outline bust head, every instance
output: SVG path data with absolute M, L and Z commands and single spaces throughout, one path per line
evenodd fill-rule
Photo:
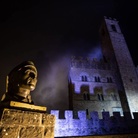
M 9 97 L 14 97 L 15 99 L 17 98 L 19 102 L 20 100 L 18 99 L 22 99 L 25 102 L 29 102 L 28 99 L 29 101 L 28 97 L 30 97 L 30 92 L 34 90 L 36 86 L 37 80 L 37 70 L 33 62 L 31 61 L 26 61 L 22 63 L 17 66 L 8 74 L 7 81 L 7 91 L 6 93 L 11 96 Z M 5 97 L 6 99 L 6 96 Z

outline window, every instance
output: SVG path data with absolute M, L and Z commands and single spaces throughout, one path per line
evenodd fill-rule
M 95 82 L 97 82 L 98 81 L 96 75 L 95 78 Z
M 112 30 L 116 32 L 117 32 L 115 25 L 111 25 Z
M 104 98 L 102 93 L 101 96 L 101 101 L 104 101 Z
M 121 107 L 112 107 L 113 112 L 120 112 L 120 115 L 123 116 L 123 111 Z
M 107 81 L 108 83 L 112 83 L 113 82 L 111 77 L 107 77 Z
M 81 76 L 81 80 L 83 81 L 87 81 L 87 76 Z
M 86 111 L 86 115 L 89 115 L 89 112 L 87 108 Z
M 84 76 L 85 80 L 86 82 L 87 80 L 87 76 Z
M 117 96 L 115 94 L 111 94 L 112 99 L 115 101 L 117 101 Z
M 101 100 L 100 95 L 99 93 L 98 95 L 98 100 L 100 101 Z
M 86 94 L 84 92 L 83 97 L 83 99 L 86 100 Z
M 104 97 L 103 94 L 98 94 L 98 100 L 100 101 L 104 101 Z
M 87 100 L 90 100 L 90 96 L 87 92 Z
M 82 81 L 84 81 L 84 76 L 81 76 Z
M 83 93 L 83 99 L 86 100 L 90 100 L 90 94 L 88 92 L 84 92 L 86 93 Z
M 95 76 L 95 82 L 100 82 L 100 77 L 98 76 L 99 77 Z

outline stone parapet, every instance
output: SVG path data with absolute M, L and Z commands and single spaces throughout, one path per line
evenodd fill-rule
M 123 116 L 120 115 L 120 112 L 113 112 L 113 114 L 114 115 L 110 116 L 109 112 L 102 112 L 102 119 L 99 118 L 99 113 L 95 111 L 94 111 L 90 113 L 90 117 L 88 119 L 87 116 L 86 111 L 78 111 L 78 118 L 74 118 L 73 115 L 73 111 L 69 110 L 66 110 L 64 114 L 64 118 L 63 119 L 59 119 L 59 111 L 56 111 L 52 110 L 51 113 L 52 114 L 56 116 L 55 131 L 55 137 L 70 137 L 77 136 L 75 137 L 82 136 L 97 136 L 102 135 L 100 136 L 109 135 L 134 134 L 138 134 L 138 113 L 133 113 L 135 119 L 131 118 L 130 112 L 124 112 Z

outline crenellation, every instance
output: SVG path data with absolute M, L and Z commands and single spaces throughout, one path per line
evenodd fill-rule
M 106 63 L 103 59 L 92 58 L 94 59 L 81 57 L 74 57 L 76 56 L 72 57 L 71 62 L 71 67 L 80 68 L 97 69 L 106 70 L 110 70 L 110 65 L 107 61 Z
M 87 118 L 87 114 L 86 111 L 81 110 L 77 112 L 78 116 L 77 120 L 73 118 L 73 113 L 75 112 L 70 110 L 66 110 L 64 113 L 66 117 L 63 119 L 56 118 L 55 127 L 55 137 L 74 136 L 78 136 L 97 135 L 106 135 L 117 134 L 138 133 L 138 129 L 135 128 L 138 128 L 138 119 L 129 118 L 131 117 L 129 112 L 124 112 L 124 115 L 122 116 L 121 117 L 120 112 L 113 112 L 111 116 L 108 111 L 101 112 L 102 116 L 102 119 L 99 118 L 100 114 L 96 111 L 92 111 L 90 114 L 90 118 Z M 52 114 L 57 116 L 57 110 L 52 110 Z M 134 113 L 136 117 L 137 115 L 138 117 L 138 113 Z M 128 115 L 128 119 L 127 117 Z M 132 129 L 133 128 L 135 129 Z
M 66 110 L 65 113 L 65 119 L 69 120 L 72 119 L 73 119 L 73 111 Z
M 86 120 L 87 116 L 86 118 L 86 111 L 78 111 L 78 116 L 80 120 Z

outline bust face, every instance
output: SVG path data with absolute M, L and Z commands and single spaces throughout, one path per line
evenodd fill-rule
M 17 76 L 19 82 L 18 83 L 18 87 L 30 90 L 31 91 L 33 91 L 35 89 L 37 81 L 37 73 L 36 69 L 30 66 L 26 67 L 24 67 L 19 69 L 18 72 L 20 73 L 16 74 L 20 76 Z
M 14 100 L 30 103 L 32 103 L 31 96 L 30 92 L 34 90 L 36 86 L 37 80 L 37 70 L 34 64 L 32 64 L 34 63 L 30 61 L 26 61 L 24 62 L 23 62 L 17 66 L 12 70 L 11 71 L 8 75 L 7 78 L 6 86 L 7 86 L 6 90 L 6 94 L 4 94 L 3 98 L 2 96 L 2 101 L 7 101 Z

